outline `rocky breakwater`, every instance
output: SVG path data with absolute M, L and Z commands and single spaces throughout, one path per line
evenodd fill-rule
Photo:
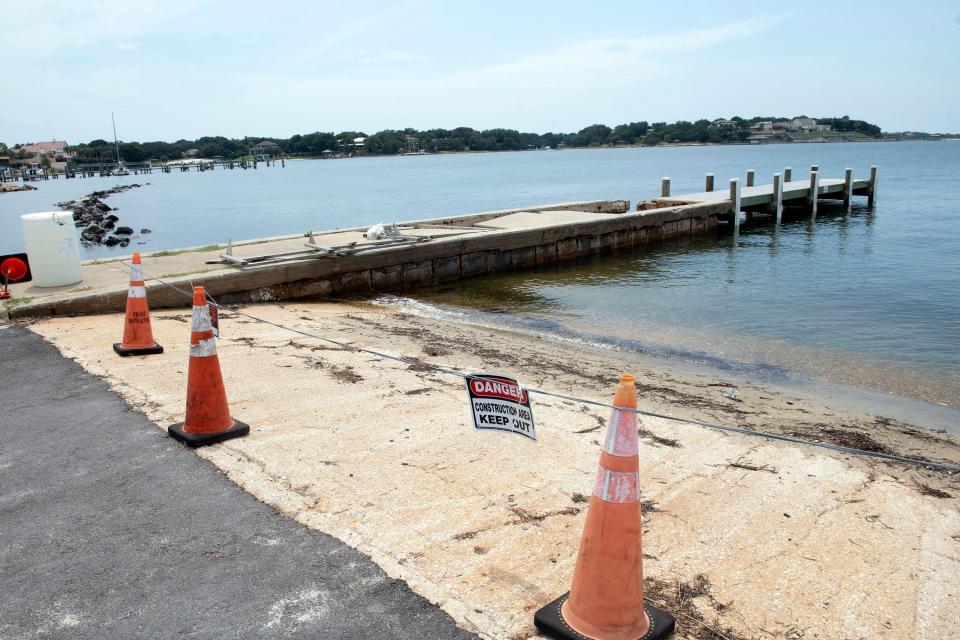
M 25 183 L 11 182 L 0 182 L 0 193 L 9 192 L 36 190 L 37 188 L 31 185 Z
M 128 185 L 119 185 L 107 190 L 94 192 L 82 198 L 67 202 L 56 203 L 59 208 L 71 211 L 75 226 L 84 228 L 81 232 L 81 241 L 84 246 L 98 245 L 127 247 L 135 236 L 135 232 L 131 227 L 119 225 L 120 218 L 112 212 L 119 210 L 108 205 L 102 200 L 110 195 L 145 186 L 135 183 Z M 152 230 L 144 228 L 140 230 L 140 234 L 149 234 Z

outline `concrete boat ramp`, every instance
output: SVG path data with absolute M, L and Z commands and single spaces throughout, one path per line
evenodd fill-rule
M 741 211 L 769 213 L 779 223 L 784 204 L 807 203 L 815 214 L 818 199 L 840 199 L 848 205 L 855 194 L 875 197 L 876 169 L 869 180 L 853 180 L 850 169 L 843 180 L 820 180 L 814 166 L 807 181 L 784 180 L 777 174 L 772 185 L 754 186 L 750 172 L 744 189 L 735 178 L 727 192 L 713 190 L 713 176 L 708 174 L 705 192 L 671 197 L 668 177 L 661 184 L 661 197 L 640 202 L 632 212 L 628 200 L 604 200 L 564 203 L 387 224 L 388 238 L 367 238 L 369 226 L 331 231 L 311 231 L 295 235 L 145 254 L 143 260 L 151 308 L 182 307 L 190 305 L 190 287 L 202 284 L 213 298 L 225 304 L 272 301 L 297 298 L 400 291 L 450 282 L 480 274 L 546 266 L 592 254 L 653 244 L 675 238 L 701 236 L 713 232 L 720 223 L 729 221 L 738 232 Z M 27 283 L 11 285 L 12 300 L 4 306 L 10 318 L 118 312 L 124 309 L 127 295 L 127 257 L 86 262 L 83 266 L 83 282 L 63 287 L 43 288 Z

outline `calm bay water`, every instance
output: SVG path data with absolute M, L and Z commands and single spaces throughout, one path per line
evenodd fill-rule
M 591 259 L 549 270 L 486 277 L 416 294 L 416 299 L 444 312 L 468 310 L 466 317 L 614 347 L 671 356 L 777 382 L 801 375 L 960 408 L 960 142 L 699 147 L 453 155 L 289 162 L 286 168 L 40 182 L 38 191 L 0 195 L 0 254 L 22 249 L 19 213 L 52 209 L 53 203 L 121 183 L 150 182 L 150 186 L 109 197 L 125 225 L 152 229 L 138 249 L 148 251 L 405 219 L 584 199 L 653 197 L 658 192 L 660 176 L 672 176 L 674 193 L 701 190 L 704 173 L 715 172 L 719 187 L 752 167 L 761 183 L 788 165 L 798 177 L 815 163 L 827 177 L 840 177 L 845 166 L 864 176 L 870 164 L 880 165 L 879 203 L 872 211 L 858 203 L 851 214 L 836 213 L 789 221 L 778 230 L 766 223 L 745 226 L 737 239 L 727 235 Z M 128 250 L 100 248 L 88 250 L 87 258 L 125 254 Z

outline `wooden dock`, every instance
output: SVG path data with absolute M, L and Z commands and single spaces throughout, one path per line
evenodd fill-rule
M 783 172 L 774 174 L 771 184 L 755 185 L 755 171 L 748 170 L 743 185 L 738 177 L 730 180 L 728 189 L 721 191 L 715 190 L 715 174 L 706 174 L 704 182 L 704 191 L 672 196 L 669 176 L 661 179 L 660 197 L 637 204 L 639 210 L 650 208 L 721 201 L 725 201 L 730 205 L 727 214 L 720 217 L 733 223 L 735 230 L 739 230 L 741 212 L 751 217 L 755 214 L 768 214 L 779 224 L 785 207 L 804 207 L 814 218 L 817 213 L 818 203 L 822 200 L 840 201 L 849 211 L 854 196 L 867 196 L 869 207 L 875 203 L 878 168 L 872 165 L 868 178 L 855 178 L 852 169 L 846 168 L 843 178 L 822 178 L 817 165 L 813 165 L 803 179 L 795 180 L 791 168 L 785 168 Z

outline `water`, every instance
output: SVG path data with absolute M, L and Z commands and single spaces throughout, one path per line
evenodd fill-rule
M 631 351 L 659 354 L 778 384 L 802 378 L 850 385 L 960 408 L 960 234 L 956 227 L 960 191 L 960 143 L 904 143 L 700 147 L 451 155 L 291 162 L 285 167 L 37 183 L 40 191 L 0 195 L 0 254 L 21 249 L 18 215 L 118 183 L 148 182 L 152 185 L 113 196 L 107 202 L 120 208 L 121 224 L 154 229 L 141 248 L 146 251 L 381 222 L 573 200 L 656 196 L 661 176 L 672 176 L 674 194 L 701 190 L 704 173 L 715 172 L 719 189 L 751 167 L 761 183 L 788 165 L 800 177 L 814 163 L 826 177 L 839 177 L 848 165 L 861 177 L 872 163 L 880 167 L 879 201 L 874 211 L 858 205 L 849 216 L 837 213 L 790 221 L 777 230 L 765 223 L 744 226 L 738 240 L 728 235 L 599 257 L 549 270 L 480 278 L 415 295 L 435 309 L 473 309 L 468 317 Z M 124 250 L 101 248 L 87 250 L 87 257 L 124 254 Z

